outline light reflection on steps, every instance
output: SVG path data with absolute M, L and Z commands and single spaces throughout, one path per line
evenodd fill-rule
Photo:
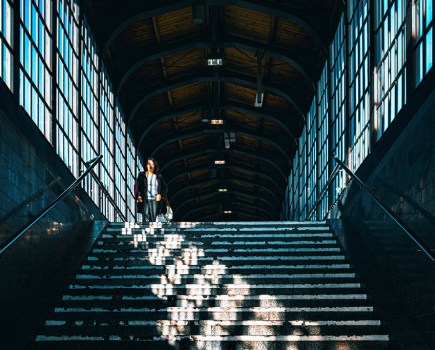
M 336 240 L 325 223 L 250 223 L 225 224 L 201 223 L 157 224 L 145 227 L 133 223 L 113 224 L 100 236 L 76 277 L 54 311 L 52 319 L 46 321 L 44 330 L 36 339 L 39 344 L 110 342 L 151 342 L 158 348 L 163 344 L 178 346 L 185 341 L 195 345 L 182 348 L 195 350 L 224 349 L 223 343 L 239 343 L 241 348 L 269 349 L 279 343 L 290 349 L 299 350 L 298 343 L 329 344 L 328 349 L 357 349 L 346 344 L 374 342 L 377 349 L 388 342 L 388 337 L 382 330 L 380 321 L 374 316 L 373 309 L 356 276 Z

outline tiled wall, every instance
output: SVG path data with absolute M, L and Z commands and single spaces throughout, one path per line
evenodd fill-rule
M 341 237 L 344 245 L 351 246 L 352 235 L 357 235 L 361 243 L 369 253 L 364 258 L 373 260 L 375 270 L 397 297 L 402 307 L 399 312 L 408 314 L 417 327 L 424 341 L 430 349 L 435 350 L 435 263 L 431 262 L 413 242 L 379 207 L 368 195 L 358 189 L 353 183 L 340 203 L 334 209 L 332 217 L 342 219 L 350 229 Z M 435 95 L 433 91 L 425 102 L 411 112 L 415 113 L 405 130 L 399 136 L 393 133 L 389 136 L 396 139 L 386 148 L 374 149 L 372 154 L 363 166 L 362 172 L 370 175 L 363 175 L 364 180 L 380 199 L 435 253 Z
M 0 256 L 0 332 L 2 340 L 17 327 L 21 327 L 21 321 L 28 317 L 29 309 L 35 309 L 40 301 L 36 299 L 43 288 L 49 289 L 56 287 L 52 282 L 53 276 L 66 264 L 72 249 L 81 240 L 91 240 L 93 219 L 102 219 L 98 211 L 82 190 L 76 190 L 63 200 Z M 14 110 L 12 96 L 2 94 L 0 100 L 0 243 L 4 242 L 45 208 L 68 186 L 75 180 L 54 152 L 51 146 L 21 109 Z

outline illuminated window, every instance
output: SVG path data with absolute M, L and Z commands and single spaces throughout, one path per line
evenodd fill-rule
M 41 1 L 37 2 L 24 0 L 20 0 L 20 21 L 19 25 L 21 42 L 20 43 L 20 103 L 32 119 L 42 132 L 49 142 L 53 142 L 52 117 L 52 98 L 51 94 L 53 84 L 52 79 L 53 73 L 52 60 L 52 16 L 51 1 Z M 63 159 L 63 148 L 60 154 Z
M 406 0 L 402 0 L 386 1 L 375 2 L 375 35 L 376 39 L 375 56 L 374 97 L 375 110 L 374 111 L 374 129 L 376 132 L 378 140 L 382 135 L 406 102 L 406 71 L 405 67 L 406 55 Z
M 300 138 L 299 149 L 299 157 L 300 159 L 298 177 L 299 175 L 299 183 L 298 194 L 299 210 L 297 218 L 299 220 L 304 220 L 307 214 L 307 203 L 306 199 L 307 197 L 306 193 L 307 187 L 306 189 L 307 181 L 307 144 L 306 146 L 307 139 L 306 132 L 306 127 L 304 127 L 303 131 Z
M 127 204 L 127 221 L 133 221 L 135 217 L 135 211 L 136 203 L 134 195 L 134 183 L 138 173 L 136 171 L 136 160 L 135 162 L 136 154 L 136 150 L 134 146 L 133 138 L 130 131 L 127 131 L 126 140 L 126 147 L 127 145 L 126 152 L 127 152 L 126 157 L 127 172 L 126 176 L 127 188 L 126 200 Z
M 299 216 L 299 175 L 298 177 L 299 171 L 299 156 L 297 151 L 293 163 L 293 167 L 290 176 L 291 180 L 289 181 L 290 193 L 290 199 L 291 203 L 290 208 L 290 220 L 298 220 Z
M 370 8 L 370 0 L 355 0 L 353 6 L 348 5 L 349 27 L 349 79 L 350 83 L 349 92 L 349 108 L 350 114 L 349 127 L 349 131 L 351 143 L 350 156 L 350 167 L 354 172 L 360 165 L 370 152 L 370 117 L 371 113 L 370 98 L 371 75 L 370 66 L 370 34 L 369 30 Z
M 332 43 L 330 51 L 331 97 L 330 109 L 331 115 L 331 140 L 332 152 L 340 159 L 345 161 L 346 153 L 345 147 L 346 135 L 346 116 L 345 103 L 347 91 L 346 89 L 345 74 L 346 70 L 345 63 L 345 33 L 344 16 L 342 16 Z M 334 199 L 339 194 L 344 187 L 345 179 L 341 171 L 333 180 L 332 184 Z
M 110 197 L 114 198 L 115 187 L 114 172 L 114 99 L 113 90 L 104 65 L 102 67 L 100 74 L 100 151 L 103 156 L 100 178 Z M 101 203 L 103 212 L 110 221 L 114 221 L 115 215 L 114 210 L 114 206 L 106 196 L 104 196 Z
M 317 129 L 318 155 L 317 159 L 318 163 L 317 165 L 318 169 L 318 188 L 319 194 L 323 191 L 328 179 L 329 153 L 328 141 L 329 133 L 329 120 L 328 122 L 329 114 L 328 77 L 328 66 L 326 63 L 317 87 L 317 100 L 318 106 Z M 328 210 L 328 195 L 324 195 L 321 199 L 317 212 L 318 213 L 317 217 L 318 221 L 323 219 Z
M 310 211 L 314 207 L 317 195 L 317 110 L 316 99 L 314 95 L 314 97 L 309 112 L 307 116 L 307 141 L 306 145 L 307 151 L 307 189 L 306 193 L 307 197 L 307 215 Z
M 98 68 L 99 62 L 98 57 L 95 52 L 96 45 L 91 34 L 87 21 L 84 21 L 81 30 L 82 34 L 81 51 L 81 67 L 80 71 L 81 77 L 80 95 L 81 101 L 81 126 L 82 130 L 81 137 L 81 156 L 84 161 L 92 160 L 99 152 L 99 103 L 97 95 L 98 93 Z M 91 176 L 87 176 L 83 182 L 83 186 L 96 204 L 99 205 L 100 191 L 101 190 L 95 179 Z M 93 169 L 95 173 L 99 174 L 99 166 Z
M 4 81 L 11 91 L 13 91 L 13 55 L 12 57 L 13 45 L 13 9 L 12 0 L 0 0 L 0 78 Z
M 0 0 L 0 77 L 13 92 L 14 68 L 19 75 L 19 103 L 51 144 L 75 177 L 79 176 L 83 163 L 95 158 L 99 153 L 103 155 L 102 164 L 93 170 L 105 187 L 103 192 L 97 180 L 90 176 L 86 177 L 81 185 L 109 220 L 114 220 L 115 206 L 131 220 L 135 215 L 135 204 L 133 191 L 134 179 L 141 163 L 131 137 L 127 132 L 121 107 L 117 104 L 108 75 L 103 64 L 98 57 L 95 42 L 85 16 L 80 16 L 79 0 Z M 18 67 L 13 67 L 13 52 L 19 54 Z M 19 32 L 14 34 L 14 20 L 18 16 L 17 28 Z M 14 6 L 20 9 L 20 13 L 14 15 Z M 20 37 L 19 42 L 13 42 L 15 37 Z
M 116 183 L 115 192 L 115 201 L 119 209 L 125 214 L 126 208 L 126 194 L 127 182 L 125 177 L 126 161 L 126 143 L 125 145 L 126 133 L 124 120 L 124 116 L 120 108 L 119 104 L 116 105 L 115 124 L 115 185 Z
M 433 57 L 433 0 L 414 0 L 412 13 L 413 19 L 413 45 L 414 53 L 415 85 L 417 86 L 432 67 Z
M 57 152 L 73 174 L 77 177 L 79 176 L 79 142 L 80 136 L 78 116 L 79 114 L 79 50 L 79 11 L 77 5 L 73 6 L 68 2 L 60 0 L 57 5 L 57 15 L 56 19 L 57 33 L 56 60 L 56 74 L 57 78 L 56 82 L 57 124 L 56 130 L 57 134 Z

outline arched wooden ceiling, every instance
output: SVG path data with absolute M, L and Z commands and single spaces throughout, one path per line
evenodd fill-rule
M 83 0 L 86 14 L 122 107 L 139 151 L 144 158 L 153 155 L 159 162 L 168 185 L 176 220 L 279 220 L 287 179 L 308 108 L 342 10 L 342 0 L 230 0 L 211 1 L 163 0 Z M 222 58 L 224 65 L 215 67 L 207 66 L 207 58 Z M 223 118 L 224 125 L 212 125 L 205 120 Z M 263 92 L 262 106 L 254 106 L 255 101 Z M 215 159 L 225 159 L 225 165 L 214 165 Z M 225 137 L 233 141 L 226 144 Z M 226 192 L 218 191 L 226 187 Z

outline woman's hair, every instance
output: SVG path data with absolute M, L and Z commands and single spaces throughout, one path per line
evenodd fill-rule
M 160 170 L 160 168 L 156 160 L 152 157 L 148 157 L 147 160 L 147 161 L 149 160 L 153 161 L 154 165 L 154 169 L 155 173 L 158 173 Z

